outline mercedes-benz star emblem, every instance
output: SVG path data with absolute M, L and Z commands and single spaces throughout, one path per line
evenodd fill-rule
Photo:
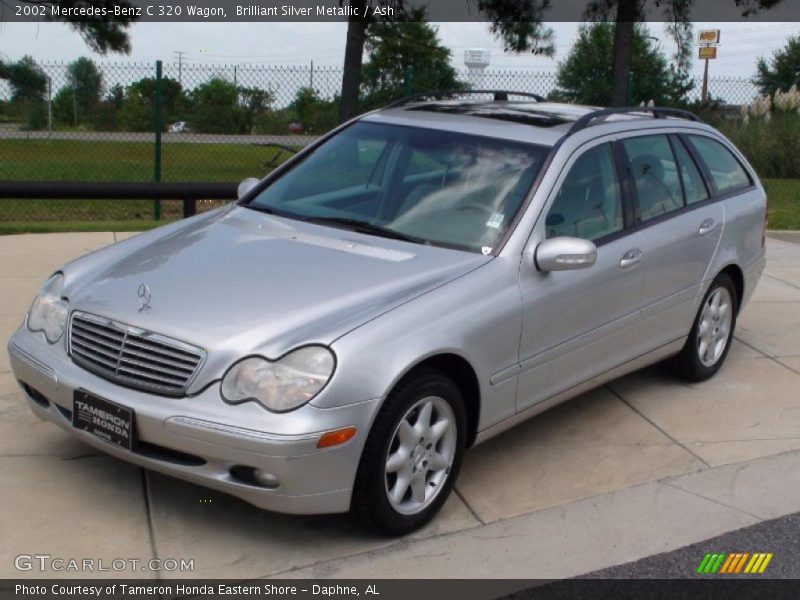
M 140 306 L 137 312 L 145 312 L 150 310 L 151 292 L 149 288 L 146 284 L 142 283 L 138 289 L 138 295 Z

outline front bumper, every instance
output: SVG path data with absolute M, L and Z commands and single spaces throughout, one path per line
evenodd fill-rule
M 362 448 L 380 400 L 376 399 L 337 408 L 323 409 L 308 404 L 290 413 L 275 414 L 252 402 L 234 406 L 223 403 L 216 382 L 193 397 L 169 398 L 122 387 L 98 377 L 76 366 L 66 354 L 63 341 L 49 346 L 40 334 L 30 333 L 23 325 L 11 338 L 8 347 L 12 369 L 25 394 L 32 411 L 41 418 L 54 423 L 85 443 L 123 460 L 233 495 L 261 508 L 285 513 L 308 514 L 347 512 Z M 77 388 L 135 410 L 136 439 L 140 442 L 132 452 L 119 448 L 72 426 L 71 417 L 74 392 Z M 342 446 L 319 450 L 315 445 L 323 432 L 356 425 L 357 435 Z M 279 486 L 269 489 L 235 476 L 237 466 L 263 470 L 277 478 Z

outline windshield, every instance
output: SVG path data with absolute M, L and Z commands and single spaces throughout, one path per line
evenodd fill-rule
M 546 147 L 453 132 L 362 122 L 358 122 L 328 140 L 258 193 L 245 206 L 283 216 L 349 228 L 371 234 L 480 252 L 488 253 L 510 225 L 540 169 L 547 153 Z

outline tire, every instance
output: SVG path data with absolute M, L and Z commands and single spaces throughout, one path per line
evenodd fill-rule
M 388 396 L 373 424 L 365 445 L 357 472 L 351 504 L 351 511 L 362 525 L 369 529 L 393 536 L 403 535 L 418 529 L 433 518 L 448 498 L 460 468 L 466 444 L 466 411 L 460 390 L 450 379 L 437 370 L 421 368 L 403 379 Z M 428 414 L 428 427 L 423 426 Z
M 739 301 L 735 285 L 727 274 L 722 273 L 716 277 L 709 287 L 698 310 L 689 336 L 682 350 L 672 361 L 673 370 L 682 378 L 691 382 L 705 381 L 715 375 L 722 365 L 731 346 L 736 323 Z M 714 304 L 718 301 L 718 307 L 727 306 L 721 313 L 714 314 Z

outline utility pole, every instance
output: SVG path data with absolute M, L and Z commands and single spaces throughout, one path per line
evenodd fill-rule
M 179 85 L 182 85 L 182 66 L 183 58 L 186 53 L 185 51 L 174 51 L 174 53 L 177 57 L 178 61 L 178 79 Z

